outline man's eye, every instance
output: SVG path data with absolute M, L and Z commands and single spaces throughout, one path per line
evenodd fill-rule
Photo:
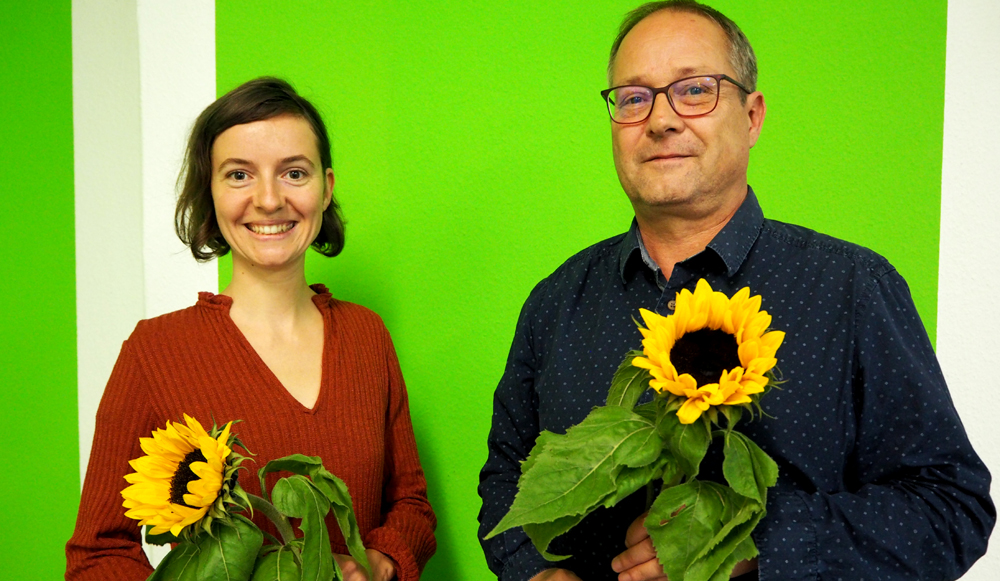
M 645 92 L 637 91 L 625 91 L 618 94 L 618 106 L 624 108 L 642 106 L 649 102 L 649 96 Z
M 701 82 L 692 82 L 679 85 L 674 89 L 674 95 L 683 98 L 693 98 L 704 97 L 714 95 L 715 87 Z

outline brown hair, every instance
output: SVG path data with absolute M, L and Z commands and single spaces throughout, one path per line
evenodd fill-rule
M 332 168 L 331 146 L 326 128 L 317 110 L 310 102 L 299 95 L 286 81 L 272 77 L 261 77 L 245 83 L 227 93 L 205 109 L 197 118 L 189 138 L 183 166 L 177 182 L 183 183 L 175 211 L 175 230 L 179 238 L 190 248 L 193 255 L 199 262 L 226 255 L 230 250 L 229 244 L 222 235 L 215 214 L 211 190 L 212 165 L 211 160 L 212 148 L 217 137 L 231 127 L 288 114 L 303 118 L 309 123 L 316 138 L 323 169 Z M 321 254 L 331 257 L 340 253 L 344 245 L 344 222 L 338 204 L 331 194 L 331 202 L 324 212 L 320 230 L 312 245 Z
M 629 12 L 621 24 L 618 34 L 611 48 L 607 72 L 610 86 L 612 70 L 619 48 L 625 37 L 639 22 L 654 13 L 663 10 L 669 10 L 700 15 L 717 23 L 723 30 L 729 42 L 729 60 L 740 81 L 751 92 L 756 91 L 757 73 L 757 63 L 755 54 L 749 41 L 739 27 L 730 19 L 713 8 L 691 0 L 664 0 L 644 4 Z M 746 96 L 741 91 L 740 96 L 745 101 Z

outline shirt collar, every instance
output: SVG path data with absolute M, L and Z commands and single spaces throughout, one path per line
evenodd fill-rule
M 763 213 L 753 190 L 748 186 L 747 195 L 740 207 L 729 221 L 705 248 L 714 252 L 725 264 L 727 276 L 732 277 L 740 269 L 759 235 L 764 223 Z M 655 270 L 652 261 L 644 251 L 641 242 L 637 221 L 634 217 L 630 228 L 623 240 L 619 256 L 619 271 L 623 283 L 627 282 L 626 269 L 632 257 L 638 255 L 640 260 L 651 270 Z

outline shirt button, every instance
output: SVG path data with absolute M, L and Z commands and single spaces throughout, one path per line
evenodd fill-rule
M 674 311 L 676 307 L 676 300 L 671 300 L 667 303 L 667 307 L 670 311 Z

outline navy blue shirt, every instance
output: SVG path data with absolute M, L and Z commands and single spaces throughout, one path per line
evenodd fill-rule
M 753 535 L 759 551 L 759 576 L 761 580 L 957 579 L 984 552 L 996 513 L 989 496 L 990 474 L 972 448 L 953 405 L 931 345 L 904 280 L 884 258 L 867 249 L 801 227 L 765 219 L 752 189 L 735 215 L 703 251 L 675 265 L 668 280 L 645 255 L 635 221 L 627 233 L 599 243 L 574 256 L 536 286 L 522 309 L 506 368 L 495 393 L 487 461 L 480 475 L 480 539 L 500 521 L 514 498 L 521 465 L 542 429 L 562 433 L 604 402 L 612 376 L 628 350 L 642 348 L 634 321 L 640 307 L 670 315 L 676 294 L 704 277 L 714 289 L 731 295 L 746 285 L 773 317 L 772 328 L 787 332 L 776 358 L 785 383 L 761 400 L 768 417 L 738 426 L 776 460 L 780 468 L 778 484 L 768 495 L 767 514 Z M 609 562 L 623 550 L 626 527 L 645 509 L 643 490 L 609 510 L 599 510 L 550 546 L 553 554 L 573 554 L 572 559 L 550 564 L 540 556 L 520 528 L 482 542 L 490 569 L 504 581 L 525 581 L 547 567 L 572 569 L 584 581 L 616 580 Z M 711 450 L 703 468 L 711 477 L 718 450 Z

